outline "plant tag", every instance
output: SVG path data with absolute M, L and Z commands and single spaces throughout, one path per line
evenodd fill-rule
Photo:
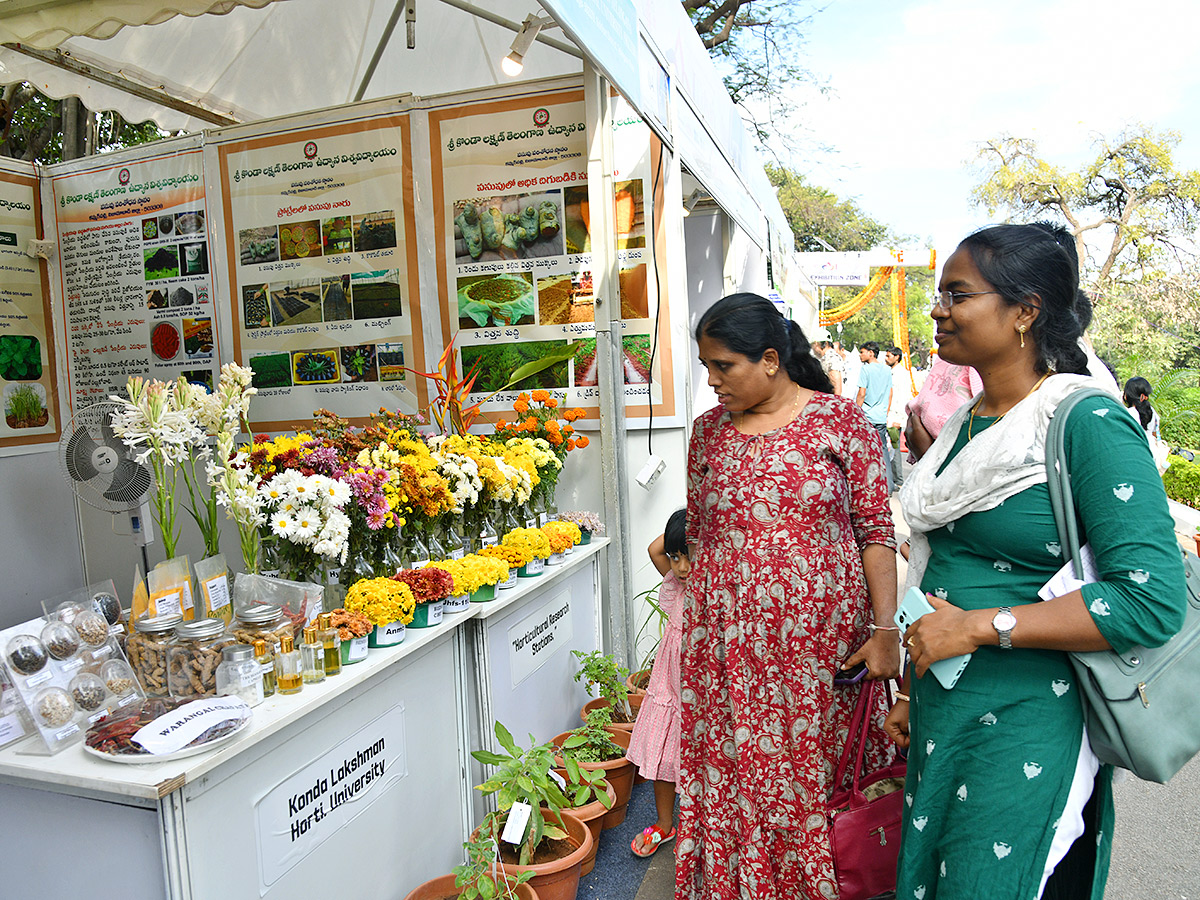
M 202 583 L 202 588 L 207 597 L 210 611 L 214 614 L 218 614 L 230 604 L 230 596 L 226 576 L 222 574 L 214 577 L 208 581 Z
M 556 781 L 560 789 L 566 791 L 566 779 L 555 770 L 551 769 L 549 772 L 550 776 Z
M 515 802 L 510 809 L 501 837 L 502 841 L 513 844 L 520 844 L 523 839 L 528 825 L 532 810 L 529 804 L 522 802 Z

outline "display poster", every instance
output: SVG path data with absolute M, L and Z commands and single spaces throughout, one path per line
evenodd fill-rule
M 53 167 L 50 174 L 58 241 L 61 317 L 64 330 L 68 401 L 72 411 L 122 390 L 129 376 L 145 376 L 166 381 L 181 377 L 212 389 L 220 356 L 219 336 L 215 325 L 208 221 L 199 135 L 142 150 Z
M 473 400 L 483 400 L 505 384 L 512 371 L 576 340 L 582 343 L 575 356 L 491 397 L 484 411 L 506 411 L 521 389 L 553 389 L 570 404 L 584 407 L 594 419 L 599 404 L 587 170 L 587 140 L 581 91 L 497 100 L 429 113 L 433 174 L 433 194 L 443 335 L 448 342 L 455 334 L 463 372 L 482 362 Z M 666 287 L 660 292 L 648 242 L 652 212 L 653 171 L 650 132 L 627 105 L 621 104 L 614 136 L 617 153 L 615 210 L 620 273 L 621 321 L 627 415 L 645 417 L 653 401 L 655 417 L 674 414 L 673 380 L 661 376 L 671 371 Z
M 424 404 L 425 386 L 407 367 L 425 370 L 415 259 L 410 121 L 393 109 L 384 115 L 227 141 L 218 145 L 224 204 L 234 357 L 252 368 L 258 392 L 252 410 L 256 431 L 285 430 L 324 407 L 361 424 L 381 406 L 413 413 Z
M 264 895 L 270 886 L 332 836 L 365 811 L 397 781 L 407 775 L 404 705 L 398 703 L 380 716 L 275 785 L 255 802 L 255 827 L 259 854 L 260 892 Z
M 511 682 L 514 689 L 544 664 L 558 650 L 569 646 L 573 633 L 571 610 L 571 599 L 569 591 L 562 590 L 508 629 Z
M 0 351 L 0 392 L 4 413 L 0 426 L 0 454 L 11 453 L 58 441 L 61 425 L 58 407 L 55 344 L 52 328 L 49 285 L 44 261 L 27 255 L 29 242 L 40 237 L 41 207 L 38 180 L 31 166 L 28 173 L 9 171 L 7 167 L 0 169 Z

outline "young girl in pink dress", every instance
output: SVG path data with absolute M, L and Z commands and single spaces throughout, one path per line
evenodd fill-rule
M 680 739 L 680 707 L 679 700 L 682 598 L 684 585 L 691 571 L 686 542 L 686 511 L 681 509 L 672 514 L 662 535 L 656 538 L 648 549 L 652 563 L 664 578 L 658 593 L 658 603 L 667 614 L 667 624 L 654 661 L 647 693 L 637 718 L 626 757 L 637 765 L 643 777 L 653 780 L 658 820 L 633 839 L 631 849 L 638 856 L 647 857 L 655 853 L 660 844 L 675 839 L 674 814 Z

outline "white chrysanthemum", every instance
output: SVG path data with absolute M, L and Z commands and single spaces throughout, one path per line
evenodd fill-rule
M 351 490 L 348 484 L 339 479 L 326 479 L 324 486 L 323 499 L 325 503 L 339 509 L 345 505 L 349 500 L 351 496 Z
M 308 543 L 315 537 L 320 530 L 323 523 L 319 512 L 316 508 L 309 506 L 303 506 L 290 513 L 294 522 L 294 527 L 291 538 L 294 542 Z
M 270 526 L 273 534 L 277 536 L 290 540 L 295 538 L 297 521 L 292 514 L 287 512 L 278 512 L 270 519 Z

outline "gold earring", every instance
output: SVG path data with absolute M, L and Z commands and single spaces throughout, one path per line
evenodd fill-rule
M 1028 326 L 1021 325 L 1018 329 L 1020 336 L 1020 347 L 1024 349 L 1025 343 L 1024 336 Z
M 772 376 L 776 373 L 777 369 L 773 367 L 773 368 L 768 369 L 767 372 L 768 376 Z

